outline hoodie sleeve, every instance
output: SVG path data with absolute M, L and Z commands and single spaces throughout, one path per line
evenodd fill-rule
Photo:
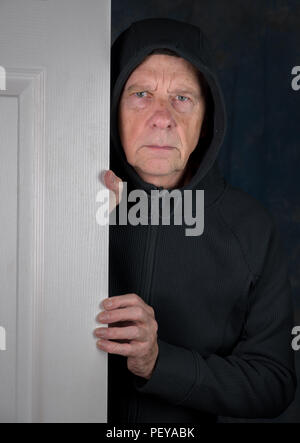
M 216 415 L 240 418 L 274 418 L 281 414 L 293 401 L 297 384 L 294 362 L 294 355 L 291 345 L 291 332 L 293 325 L 293 311 L 291 289 L 287 274 L 286 264 L 277 230 L 273 224 L 270 235 L 262 272 L 260 273 L 248 296 L 248 308 L 241 338 L 230 355 L 224 357 L 214 353 L 204 358 L 197 350 L 175 345 L 158 338 L 159 353 L 153 373 L 149 380 L 134 375 L 134 385 L 139 392 L 154 395 L 173 404 L 211 413 Z

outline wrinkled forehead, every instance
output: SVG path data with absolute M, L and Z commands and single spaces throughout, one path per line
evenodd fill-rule
M 162 54 L 154 54 L 146 57 L 131 73 L 125 82 L 123 90 L 130 84 L 137 82 L 149 82 L 153 84 L 162 79 L 168 80 L 168 83 L 175 84 L 179 86 L 192 86 L 201 89 L 201 85 L 199 79 L 199 70 L 194 65 L 184 58 Z
M 182 57 L 178 57 L 170 55 L 162 54 L 155 54 L 146 56 L 144 60 L 135 67 L 130 76 L 147 73 L 152 74 L 160 73 L 163 71 L 167 73 L 173 74 L 174 77 L 183 76 L 183 75 L 196 76 L 198 69 L 189 61 Z

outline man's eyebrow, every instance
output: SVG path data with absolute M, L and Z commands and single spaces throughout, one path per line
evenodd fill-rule
M 177 88 L 169 92 L 173 93 L 188 94 L 193 96 L 197 98 L 201 95 L 201 91 L 200 94 L 193 88 L 189 89 L 188 89 L 185 87 L 177 87 Z M 129 93 L 133 90 L 139 90 L 141 91 L 146 90 L 153 91 L 152 87 L 150 85 L 146 85 L 135 83 L 126 88 L 126 90 L 125 91 Z
M 143 90 L 147 89 L 149 90 L 153 90 L 151 86 L 149 85 L 143 84 L 145 85 L 136 83 L 134 84 L 133 84 L 125 89 L 126 92 L 131 92 L 133 90 Z

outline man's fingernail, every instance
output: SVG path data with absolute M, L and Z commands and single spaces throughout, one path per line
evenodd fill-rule
M 104 304 L 105 304 L 106 307 L 108 307 L 112 306 L 112 301 L 110 300 L 106 300 Z

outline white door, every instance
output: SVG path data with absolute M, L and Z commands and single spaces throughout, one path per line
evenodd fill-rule
M 111 0 L 0 0 L 0 74 L 6 73 L 6 79 L 1 78 L 0 103 L 0 381 L 0 422 L 107 422 L 107 354 L 97 348 L 93 330 L 101 325 L 95 321 L 101 300 L 108 296 L 108 226 L 100 226 L 96 219 L 98 191 L 105 189 L 101 179 L 102 170 L 109 168 L 110 26 Z

